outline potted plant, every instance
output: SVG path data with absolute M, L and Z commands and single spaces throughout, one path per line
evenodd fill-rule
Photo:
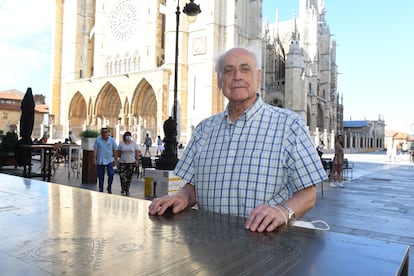
M 4 152 L 9 153 L 7 154 L 15 156 L 14 155 L 18 141 L 18 137 L 16 133 L 12 132 L 7 132 L 6 135 L 3 136 L 1 144 L 1 151 Z
M 6 135 L 2 135 L 2 139 L 0 145 L 0 168 L 3 166 L 16 165 L 16 161 L 15 154 L 18 142 L 18 137 L 16 133 L 12 132 L 7 132 Z
M 100 134 L 98 131 L 89 129 L 86 129 L 80 133 L 81 141 L 81 147 L 83 150 L 87 150 L 92 151 L 94 142 L 96 139 Z

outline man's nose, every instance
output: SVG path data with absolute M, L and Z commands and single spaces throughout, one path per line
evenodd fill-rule
M 237 80 L 240 80 L 241 78 L 241 71 L 239 69 L 235 68 L 234 71 L 233 78 Z

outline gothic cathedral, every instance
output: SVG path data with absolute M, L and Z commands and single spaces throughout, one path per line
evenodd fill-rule
M 55 137 L 64 137 L 70 130 L 77 134 L 87 128 L 98 129 L 104 126 L 109 127 L 118 139 L 126 129 L 131 131 L 139 144 L 148 132 L 152 137 L 163 136 L 163 122 L 172 115 L 174 99 L 174 83 L 176 78 L 178 137 L 180 143 L 188 143 L 192 130 L 202 119 L 225 109 L 226 101 L 218 87 L 214 66 L 217 57 L 231 47 L 245 47 L 256 52 L 263 72 L 262 96 L 267 102 L 296 111 L 307 123 L 310 131 L 317 141 L 323 133 L 340 130 L 342 122 L 342 109 L 336 89 L 337 68 L 335 62 L 335 45 L 324 17 L 326 11 L 322 0 L 300 0 L 300 16 L 287 22 L 262 23 L 262 0 L 240 1 L 226 1 L 218 0 L 204 1 L 190 0 L 201 6 L 201 12 L 194 22 L 190 22 L 188 16 L 182 12 L 189 0 L 57 0 L 54 35 L 51 113 L 55 116 L 52 129 Z M 178 70 L 175 76 L 175 64 Z

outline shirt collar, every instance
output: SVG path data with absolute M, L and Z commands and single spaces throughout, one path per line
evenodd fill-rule
M 256 94 L 257 98 L 255 102 L 254 102 L 252 106 L 249 107 L 239 119 L 239 120 L 243 120 L 248 121 L 252 118 L 253 118 L 254 114 L 262 107 L 264 103 L 262 99 L 258 93 Z M 230 124 L 231 122 L 231 121 L 229 117 L 230 107 L 228 103 L 224 112 L 224 117 Z

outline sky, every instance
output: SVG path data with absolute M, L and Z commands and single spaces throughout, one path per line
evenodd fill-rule
M 385 119 L 386 129 L 402 131 L 410 131 L 410 127 L 414 120 L 414 91 L 412 83 L 414 72 L 414 55 L 412 51 L 414 43 L 413 19 L 414 0 L 381 0 L 371 1 L 349 0 L 325 0 L 327 22 L 337 43 L 338 91 L 343 96 L 344 112 L 344 120 L 378 120 L 379 116 Z M 54 0 L 0 0 L 0 91 L 15 89 L 25 92 L 28 87 L 32 87 L 33 93 L 46 95 L 46 102 L 50 101 L 51 55 Z M 299 0 L 263 0 L 263 16 L 274 22 L 276 12 L 278 8 L 280 21 L 291 19 L 294 14 L 298 14 Z
M 49 98 L 50 92 L 51 46 L 52 48 L 51 35 L 54 6 L 53 0 L 0 0 L 0 91 L 15 89 L 25 92 L 28 87 L 32 87 L 33 94 L 42 94 Z

